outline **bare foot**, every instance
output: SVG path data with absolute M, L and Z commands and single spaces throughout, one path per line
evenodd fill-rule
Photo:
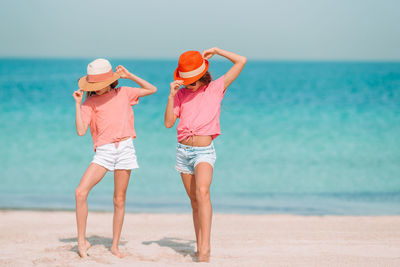
M 123 258 L 130 255 L 130 253 L 124 252 L 120 252 L 118 248 L 113 248 L 113 247 L 110 249 L 111 253 L 120 258 Z
M 79 246 L 78 244 L 78 253 L 81 258 L 84 258 L 88 256 L 87 251 L 87 247 L 85 246 Z
M 87 255 L 88 257 L 87 251 L 91 246 L 90 242 L 87 240 L 86 240 L 84 245 L 82 245 L 78 244 L 78 253 L 80 257 L 85 258 Z
M 210 262 L 210 253 L 209 251 L 205 253 L 197 252 L 197 262 Z
M 206 263 L 210 262 L 210 255 L 208 254 L 199 254 L 197 258 L 197 262 L 208 262 Z

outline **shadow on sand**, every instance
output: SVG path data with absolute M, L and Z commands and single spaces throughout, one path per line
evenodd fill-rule
M 109 250 L 110 250 L 112 243 L 112 238 L 103 237 L 95 235 L 93 235 L 89 237 L 86 239 L 90 242 L 91 246 L 100 245 L 102 245 Z M 76 237 L 74 238 L 69 238 L 59 239 L 59 241 L 66 243 L 70 243 L 72 242 L 76 244 L 76 245 L 71 248 L 70 250 L 75 252 L 78 253 L 78 247 L 77 242 L 78 242 Z M 128 242 L 124 241 L 120 241 L 119 244 L 120 245 L 124 245 Z
M 177 253 L 178 253 L 184 257 L 188 255 L 193 259 L 195 259 L 195 245 L 194 247 L 195 241 L 193 240 L 186 240 L 178 238 L 170 237 L 165 237 L 161 239 L 153 241 L 143 241 L 142 244 L 145 245 L 150 245 L 154 243 L 160 246 L 161 247 L 167 247 L 171 248 Z

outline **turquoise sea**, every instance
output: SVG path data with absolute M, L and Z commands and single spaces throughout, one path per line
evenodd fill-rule
M 332 214 L 369 215 L 400 214 L 400 63 L 314 62 L 268 62 L 250 60 L 241 75 L 228 89 L 221 110 L 222 135 L 215 140 L 217 159 L 211 192 L 214 212 L 239 213 L 281 213 L 315 215 Z M 93 156 L 92 141 L 89 131 L 83 138 L 75 133 L 73 91 L 77 89 L 77 79 L 85 74 L 86 66 L 92 59 L 65 60 L 15 59 L 0 59 L 0 209 L 74 209 L 74 191 Z M 132 174 L 127 197 L 127 210 L 133 212 L 190 212 L 189 202 L 178 174 L 174 169 L 176 138 L 176 129 L 166 129 L 163 124 L 163 117 L 173 71 L 177 64 L 177 60 L 130 60 L 110 59 L 114 67 L 120 64 L 159 87 L 157 94 L 142 99 L 134 108 L 137 137 L 135 142 L 140 168 Z M 89 195 L 89 210 L 112 210 L 113 175 L 108 173 Z M 230 66 L 229 62 L 212 60 L 210 70 L 214 78 L 222 75 Z M 133 82 L 123 80 L 121 84 L 134 86 Z

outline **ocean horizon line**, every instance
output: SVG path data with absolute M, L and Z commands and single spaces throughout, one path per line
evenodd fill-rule
M 282 59 L 262 58 L 258 58 L 248 57 L 248 62 L 275 63 L 370 63 L 385 63 L 400 64 L 400 59 Z M 97 57 L 47 57 L 25 56 L 22 57 L 18 56 L 5 56 L 7 57 L 0 56 L 0 60 L 47 60 L 45 61 L 62 60 L 70 61 L 77 60 L 85 60 L 90 61 Z M 124 60 L 129 61 L 133 60 L 140 61 L 162 61 L 169 62 L 178 60 L 178 57 L 174 58 L 166 57 L 159 57 L 161 58 L 153 57 L 109 57 L 105 56 L 99 58 L 106 58 L 110 60 Z M 222 58 L 217 57 L 212 59 L 212 61 L 223 62 L 227 61 Z

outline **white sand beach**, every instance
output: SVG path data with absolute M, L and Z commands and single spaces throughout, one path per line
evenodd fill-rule
M 74 212 L 36 211 L 0 211 L 0 266 L 100 266 L 104 265 L 127 266 L 190 266 L 194 265 L 215 266 L 400 266 L 400 216 L 373 216 L 369 217 L 343 216 L 303 216 L 281 215 L 242 215 L 214 214 L 212 237 L 212 255 L 210 263 L 193 263 L 193 256 L 195 247 L 194 236 L 190 214 L 126 214 L 121 241 L 121 251 L 130 252 L 130 256 L 120 259 L 112 255 L 109 250 L 112 234 L 112 213 L 89 212 L 87 236 L 92 245 L 89 251 L 89 257 L 82 259 L 78 256 Z

